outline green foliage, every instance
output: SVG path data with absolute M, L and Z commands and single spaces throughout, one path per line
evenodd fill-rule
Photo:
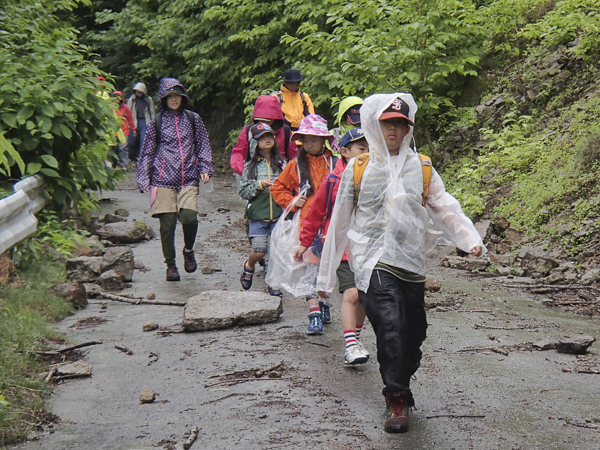
M 48 371 L 48 364 L 31 352 L 39 349 L 47 340 L 60 338 L 49 323 L 63 318 L 72 311 L 72 306 L 57 296 L 47 294 L 47 286 L 64 281 L 64 265 L 45 258 L 39 263 L 19 274 L 22 284 L 17 287 L 0 287 L 0 391 L 5 398 L 0 398 L 0 410 L 4 415 L 4 424 L 0 423 L 0 447 L 12 444 L 24 439 L 28 431 L 37 420 L 35 416 L 45 407 L 45 401 L 50 395 L 51 387 L 38 377 L 38 373 Z M 2 401 L 11 402 L 8 410 Z
M 56 2 L 45 0 L 36 3 L 25 0 L 11 0 L 4 3 L 0 11 L 0 73 L 3 79 L 13 80 L 0 88 L 0 133 L 18 153 L 20 159 L 15 156 L 6 145 L 2 145 L 0 155 L 9 155 L 4 166 L 18 166 L 21 177 L 42 173 L 49 184 L 49 190 L 56 207 L 67 201 L 78 202 L 87 189 L 112 188 L 120 173 L 107 167 L 104 162 L 108 157 L 110 144 L 114 143 L 114 132 L 119 126 L 111 103 L 94 92 L 103 90 L 95 78 L 102 74 L 88 59 L 88 51 L 77 43 L 75 30 L 59 19 L 55 13 L 72 9 L 79 2 L 67 0 Z M 0 172 L 0 183 L 7 180 L 8 169 Z M 12 170 L 12 177 L 18 175 Z

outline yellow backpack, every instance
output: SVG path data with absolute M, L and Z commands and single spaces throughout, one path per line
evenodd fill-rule
M 362 178 L 370 158 L 370 153 L 365 153 L 356 157 L 353 169 L 354 193 L 354 203 L 357 204 Z M 432 173 L 432 163 L 430 158 L 420 153 L 418 155 L 421 162 L 423 174 L 423 185 L 422 202 L 425 206 L 425 198 L 427 197 Z

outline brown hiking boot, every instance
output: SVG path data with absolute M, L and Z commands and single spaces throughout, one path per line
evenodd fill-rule
M 408 402 L 409 392 L 395 392 L 385 394 L 386 406 L 384 428 L 385 431 L 391 433 L 403 433 L 408 431 L 409 421 L 409 400 Z
M 184 268 L 187 273 L 192 273 L 196 271 L 197 267 L 194 251 L 188 251 L 184 248 L 183 252 L 184 262 Z
M 167 267 L 166 274 L 166 280 L 169 281 L 180 281 L 180 275 L 176 266 L 169 266 L 171 267 Z

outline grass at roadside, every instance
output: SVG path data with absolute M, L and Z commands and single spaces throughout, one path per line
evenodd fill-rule
M 53 328 L 52 323 L 63 318 L 72 312 L 73 307 L 59 297 L 46 293 L 46 287 L 64 281 L 65 276 L 63 263 L 43 258 L 19 274 L 20 282 L 4 287 L 0 287 L 0 396 L 4 396 L 10 406 L 0 406 L 0 447 L 23 440 L 29 431 L 36 427 L 44 413 L 45 400 L 49 397 L 51 389 L 38 374 L 48 371 L 48 363 L 31 352 L 40 348 L 45 341 L 62 337 Z

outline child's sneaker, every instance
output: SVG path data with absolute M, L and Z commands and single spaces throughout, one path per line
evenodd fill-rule
M 331 323 L 331 319 L 330 308 L 322 302 L 319 302 L 320 307 L 321 311 L 322 323 L 325 324 L 329 324 Z
M 243 265 L 243 271 L 241 276 L 240 279 L 241 284 L 244 290 L 247 290 L 251 288 L 253 279 L 254 271 L 255 270 L 250 270 L 247 266 L 247 261 L 245 261 Z
M 369 358 L 370 354 L 363 345 L 360 341 L 361 340 L 357 340 L 356 345 L 363 354 L 368 358 Z
M 318 313 L 313 313 L 309 314 L 308 319 L 309 317 L 309 323 L 308 328 L 306 334 L 309 335 L 323 335 L 323 326 L 322 321 L 321 314 L 317 312 Z
M 274 296 L 283 297 L 283 293 L 278 289 L 268 286 L 268 291 L 271 296 Z
M 364 353 L 356 344 L 346 349 L 345 358 L 345 364 L 349 364 L 353 365 L 358 364 L 365 364 L 368 360 L 369 356 Z

